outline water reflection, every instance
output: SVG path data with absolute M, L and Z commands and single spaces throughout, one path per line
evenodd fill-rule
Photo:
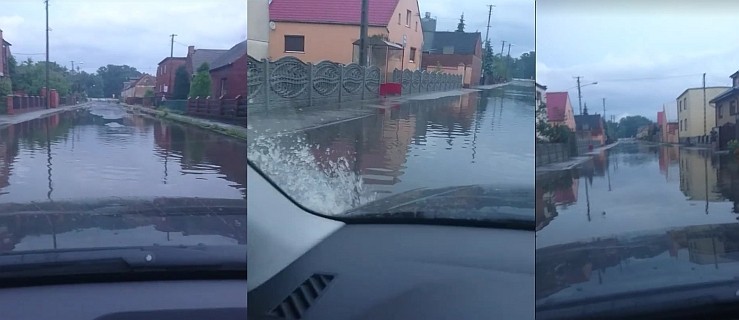
M 502 184 L 531 187 L 533 179 L 533 145 L 534 93 L 532 88 L 503 87 L 479 92 L 430 100 L 410 100 L 388 108 L 376 108 L 370 115 L 357 119 L 305 130 L 298 133 L 270 136 L 263 132 L 253 139 L 249 152 L 252 160 L 290 195 L 310 208 L 327 213 L 339 213 L 361 204 L 386 196 L 421 188 L 443 188 L 452 186 Z M 351 201 L 334 200 L 325 193 L 339 193 L 342 199 L 355 199 Z M 307 177 L 293 180 L 292 176 Z
M 22 202 L 46 200 L 98 198 L 112 196 L 184 196 L 245 199 L 246 144 L 201 130 L 151 119 L 128 113 L 116 105 L 99 104 L 87 109 L 64 112 L 48 117 L 0 128 L 0 202 Z
M 607 237 L 633 231 L 665 227 L 675 227 L 735 221 L 739 199 L 739 160 L 729 155 L 719 155 L 706 150 L 644 144 L 622 144 L 593 156 L 592 160 L 573 170 L 546 174 L 537 178 L 537 247 L 541 247 L 600 237 Z

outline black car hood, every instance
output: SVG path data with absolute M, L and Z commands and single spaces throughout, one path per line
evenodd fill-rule
M 117 247 L 154 246 L 158 245 L 175 246 L 202 245 L 246 245 L 246 201 L 242 199 L 167 198 L 133 199 L 112 198 L 61 202 L 57 201 L 25 203 L 0 203 L 0 254 L 40 250 Z
M 736 280 L 739 275 L 739 224 L 729 223 L 663 229 L 545 247 L 536 250 L 536 291 L 537 307 L 549 307 L 608 298 L 623 295 L 716 282 Z
M 534 223 L 535 196 L 533 187 L 524 187 L 481 185 L 473 185 L 471 186 L 461 186 L 433 189 L 417 189 L 389 196 L 351 210 L 342 215 L 347 216 L 352 216 L 393 218 L 394 217 L 426 219 L 501 220 L 509 219 Z

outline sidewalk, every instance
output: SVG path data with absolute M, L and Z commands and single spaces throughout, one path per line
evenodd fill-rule
M 13 115 L 0 115 L 0 129 L 7 126 L 45 117 L 53 114 L 76 109 L 83 108 L 93 102 L 85 102 L 76 105 L 62 106 L 57 108 L 49 109 L 44 109 L 21 113 Z
M 592 156 L 596 155 L 603 151 L 614 147 L 620 143 L 618 141 L 611 144 L 597 148 L 580 156 L 572 157 L 567 161 L 549 164 L 537 167 L 536 168 L 536 175 L 554 171 L 570 170 L 592 159 L 591 155 Z
M 121 103 L 120 105 L 131 111 L 143 113 L 149 116 L 161 119 L 165 119 L 181 123 L 195 126 L 204 129 L 232 137 L 241 140 L 246 140 L 247 133 L 247 129 L 241 126 L 220 122 L 213 120 L 195 117 L 152 109 L 152 108 Z

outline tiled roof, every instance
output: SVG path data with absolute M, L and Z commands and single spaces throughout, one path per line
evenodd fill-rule
M 229 50 L 204 49 L 196 49 L 192 55 L 192 69 L 194 74 L 197 70 L 203 63 L 207 63 L 209 67 L 223 54 Z
M 564 121 L 565 117 L 567 104 L 569 97 L 567 92 L 547 92 L 546 97 L 547 119 L 550 121 Z
M 273 0 L 269 6 L 269 10 L 270 20 L 275 21 L 342 24 L 359 25 L 361 18 L 361 0 Z M 398 4 L 399 0 L 371 0 L 368 15 L 370 26 L 387 26 L 390 22 L 393 14 Z
M 446 47 L 454 47 L 454 54 L 460 54 L 465 55 L 474 54 L 479 40 L 481 39 L 481 33 L 477 32 L 473 33 L 459 32 L 434 32 L 433 38 L 433 42 L 430 47 L 431 53 L 442 53 L 445 46 Z
M 210 64 L 210 71 L 231 64 L 235 61 L 241 57 L 245 56 L 247 53 L 247 42 L 248 41 L 244 40 L 233 47 L 226 52 L 222 54 Z

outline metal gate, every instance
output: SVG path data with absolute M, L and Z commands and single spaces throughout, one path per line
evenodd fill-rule
M 719 150 L 726 150 L 728 142 L 736 138 L 736 126 L 732 123 L 727 123 L 719 127 L 719 135 L 718 139 L 719 145 Z

